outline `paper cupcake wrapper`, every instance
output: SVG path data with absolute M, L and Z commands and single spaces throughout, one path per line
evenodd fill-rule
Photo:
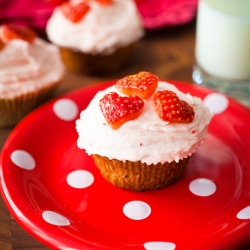
M 99 54 L 95 55 L 82 53 L 84 52 L 69 50 L 71 49 L 61 47 L 60 49 L 62 58 L 67 68 L 73 71 L 92 75 L 101 74 L 107 74 L 115 72 L 123 67 L 129 60 L 132 51 L 135 44 L 132 44 L 118 49 L 113 53 L 108 55 L 104 54 L 105 55 Z
M 155 165 L 154 164 L 148 165 L 146 163 L 126 161 L 125 162 L 114 159 L 110 160 L 109 158 L 98 155 L 92 155 L 92 156 L 97 167 L 99 168 L 100 172 L 105 179 L 114 185 L 118 187 L 136 191 L 152 190 L 167 186 L 169 185 L 181 177 L 188 163 L 190 157 L 182 159 L 178 163 L 174 161 L 170 163 L 167 162 L 163 164 L 159 163 Z
M 50 95 L 55 88 L 58 84 L 58 82 L 54 83 L 52 83 L 41 89 L 33 92 L 25 93 L 27 94 L 22 94 L 12 98 L 0 98 L 0 128 L 6 128 L 15 126 L 16 124 L 22 120 L 25 116 L 42 103 L 46 101 L 50 96 Z

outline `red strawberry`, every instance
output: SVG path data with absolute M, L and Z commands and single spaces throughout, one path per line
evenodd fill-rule
M 89 5 L 86 3 L 82 1 L 75 5 L 73 5 L 69 2 L 67 2 L 63 3 L 60 7 L 62 12 L 67 19 L 74 23 L 76 23 L 80 21 L 90 9 Z
M 118 128 L 124 123 L 130 120 L 136 119 L 139 115 L 144 105 L 143 101 L 140 97 L 136 96 L 130 97 L 122 97 L 117 94 L 118 93 L 112 92 L 108 94 L 107 94 L 100 100 L 99 105 L 102 112 L 106 120 L 111 126 L 114 130 Z
M 114 1 L 112 0 L 95 0 L 98 2 L 103 5 L 108 5 L 112 3 Z
M 1 40 L 0 38 L 0 52 L 2 48 L 3 50 L 4 44 Z
M 178 97 L 175 93 L 171 91 L 166 90 L 164 91 L 158 91 L 154 96 L 154 102 L 157 108 L 157 111 L 161 119 L 165 121 L 179 123 L 189 123 L 193 120 L 195 113 L 192 107 L 186 102 L 178 98 Z
M 3 24 L 2 27 L 1 37 L 4 42 L 6 42 L 10 40 L 19 39 L 32 43 L 36 37 L 37 36 L 35 32 L 29 28 L 28 27 L 20 26 L 13 24 Z
M 141 72 L 139 73 L 134 75 L 130 75 L 125 77 L 121 79 L 116 83 L 116 87 L 120 92 L 130 96 L 136 95 L 144 99 L 149 99 L 153 94 L 158 84 L 158 77 L 148 72 Z

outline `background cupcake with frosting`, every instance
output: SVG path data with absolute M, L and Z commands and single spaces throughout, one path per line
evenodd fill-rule
M 62 57 L 68 68 L 80 72 L 93 74 L 114 72 L 126 64 L 130 58 L 131 52 L 136 42 L 142 38 L 144 34 L 141 17 L 133 0 L 72 0 L 64 3 L 54 9 L 53 13 L 47 23 L 46 32 L 49 40 L 61 48 Z
M 34 31 L 27 27 L 13 24 L 2 24 L 0 27 L 0 127 L 10 127 L 15 125 L 26 115 L 41 103 L 47 100 L 52 92 L 64 76 L 64 66 L 57 47 L 39 38 Z

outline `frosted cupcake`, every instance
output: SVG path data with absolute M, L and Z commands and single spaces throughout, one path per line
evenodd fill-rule
M 144 35 L 144 31 L 140 15 L 133 0 L 76 0 L 72 0 L 57 7 L 48 21 L 46 29 L 49 40 L 60 47 L 63 59 L 68 68 L 80 72 L 93 74 L 114 72 L 122 67 L 129 59 L 134 45 Z
M 181 92 L 173 85 L 166 82 L 158 81 L 157 77 L 147 72 L 142 72 L 138 74 L 126 77 L 118 81 L 115 86 L 110 87 L 103 91 L 98 92 L 92 100 L 87 108 L 81 112 L 80 117 L 76 122 L 76 128 L 79 135 L 77 142 L 78 147 L 86 150 L 87 154 L 92 155 L 96 164 L 104 178 L 116 186 L 127 189 L 139 191 L 155 189 L 169 185 L 181 177 L 188 163 L 190 157 L 204 140 L 207 133 L 207 128 L 212 116 L 210 112 L 203 104 L 201 99 Z
M 61 80 L 64 74 L 64 66 L 57 47 L 42 40 L 29 28 L 12 24 L 4 24 L 0 26 L 0 127 L 11 127 L 18 123 L 23 117 L 40 104 L 48 99 L 51 93 Z

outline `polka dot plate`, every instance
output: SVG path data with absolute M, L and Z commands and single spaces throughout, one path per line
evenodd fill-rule
M 156 191 L 134 192 L 115 187 L 102 178 L 91 157 L 76 147 L 77 134 L 75 128 L 75 121 L 79 116 L 80 111 L 86 107 L 96 92 L 109 86 L 115 82 L 107 82 L 87 87 L 65 95 L 47 103 L 30 114 L 14 129 L 4 145 L 1 156 L 1 186 L 3 199 L 14 218 L 33 236 L 51 248 L 64 250 L 83 249 L 89 250 L 114 249 L 118 250 L 135 249 L 159 250 L 204 249 L 238 249 L 248 242 L 250 231 L 250 133 L 250 111 L 226 96 L 194 85 L 174 82 L 178 88 L 184 92 L 201 97 L 214 114 L 206 140 L 192 157 L 182 178 L 170 186 Z

